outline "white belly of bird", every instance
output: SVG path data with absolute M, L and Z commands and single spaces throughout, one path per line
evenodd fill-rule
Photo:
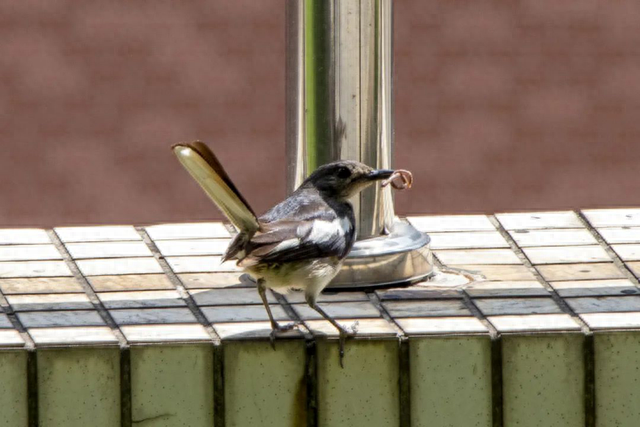
M 306 294 L 319 294 L 326 285 L 337 275 L 342 263 L 336 258 L 332 257 L 308 261 L 303 261 L 279 264 L 260 264 L 247 268 L 246 271 L 256 279 L 261 278 L 265 280 L 266 287 L 273 289 L 279 293 L 283 294 L 293 290 L 304 290 Z

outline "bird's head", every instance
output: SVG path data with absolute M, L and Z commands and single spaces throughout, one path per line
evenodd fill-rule
M 323 194 L 341 200 L 346 200 L 352 197 L 373 183 L 389 178 L 393 173 L 393 171 L 384 169 L 376 170 L 366 165 L 359 162 L 347 160 L 342 160 L 321 166 L 312 173 L 303 183 L 301 187 L 307 187 L 311 186 L 315 188 Z

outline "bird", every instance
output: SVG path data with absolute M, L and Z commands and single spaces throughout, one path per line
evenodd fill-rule
M 357 334 L 357 323 L 350 327 L 343 326 L 326 313 L 318 304 L 318 296 L 337 274 L 356 240 L 356 224 L 353 207 L 349 200 L 364 189 L 375 183 L 392 178 L 394 171 L 387 169 L 374 169 L 362 163 L 351 160 L 342 160 L 323 165 L 314 170 L 291 195 L 258 217 L 226 173 L 218 159 L 205 143 L 198 141 L 189 143 L 179 143 L 172 146 L 173 152 L 181 163 L 238 231 L 222 257 L 223 262 L 231 259 L 245 272 L 253 278 L 272 327 L 270 336 L 273 347 L 277 333 L 294 329 L 298 323 L 281 324 L 275 320 L 267 301 L 266 290 L 270 289 L 282 294 L 297 290 L 303 291 L 306 303 L 339 330 L 339 352 L 341 365 L 344 354 L 344 344 L 347 337 Z

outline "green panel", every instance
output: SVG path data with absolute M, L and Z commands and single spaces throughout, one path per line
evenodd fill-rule
M 118 348 L 68 348 L 60 349 L 37 350 L 38 373 L 39 417 L 41 427 L 120 427 L 120 353 Z
M 584 396 L 584 337 L 579 334 L 555 335 L 509 336 L 503 337 L 502 351 L 503 361 L 504 427 L 585 427 Z
M 281 340 L 276 340 L 276 351 L 274 351 L 269 342 L 262 341 L 258 342 L 238 341 L 224 343 L 224 368 L 226 427 L 259 426 L 263 427 L 306 426 L 306 390 L 305 371 L 306 345 L 303 340 Z
M 440 427 L 461 426 L 468 427 L 490 427 L 492 423 L 491 352 L 491 342 L 489 337 L 435 337 L 410 339 L 411 410 L 412 427 Z M 463 401 L 464 410 L 460 409 Z
M 318 345 L 318 408 L 319 425 L 329 427 L 341 426 L 358 427 L 399 426 L 399 362 L 398 358 L 399 344 L 394 340 L 347 340 L 345 348 L 344 369 L 340 367 L 336 341 L 319 340 Z
M 134 425 L 142 425 L 150 427 L 170 427 L 174 426 L 209 427 L 213 425 L 213 347 L 208 345 L 163 346 L 135 346 L 131 348 L 132 418 Z
M 595 343 L 596 423 L 598 427 L 637 427 L 640 422 L 640 368 L 640 333 L 635 332 L 627 333 L 599 333 L 594 335 Z
M 0 354 L 0 377 L 2 385 L 0 391 L 0 426 L 13 427 L 28 426 L 27 381 L 27 351 L 2 351 Z

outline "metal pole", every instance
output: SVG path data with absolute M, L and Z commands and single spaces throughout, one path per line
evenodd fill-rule
M 340 159 L 358 160 L 375 168 L 392 168 L 393 131 L 393 45 L 392 40 L 393 0 L 286 0 L 286 129 L 288 166 L 287 175 L 288 191 L 293 191 L 314 169 L 323 164 Z M 346 282 L 347 265 L 356 265 L 358 254 L 366 240 L 368 257 L 386 254 L 392 246 L 397 253 L 397 243 L 393 240 L 401 234 L 407 247 L 402 248 L 406 252 L 427 246 L 428 238 L 394 216 L 392 188 L 376 186 L 363 191 L 354 202 L 359 240 L 336 282 Z M 361 281 L 356 277 L 350 277 L 351 283 Z M 412 235 L 414 240 L 407 241 L 407 235 Z M 427 263 L 429 273 L 431 269 L 430 258 Z M 421 266 L 419 274 L 427 274 Z M 366 272 L 361 268 L 358 277 Z
M 293 191 L 309 173 L 322 164 L 341 159 L 358 160 L 376 168 L 391 168 L 393 142 L 392 113 L 392 0 L 288 0 L 287 5 L 287 137 L 290 170 L 288 178 L 289 190 Z M 354 203 L 357 212 L 359 236 L 363 238 L 387 234 L 392 230 L 394 216 L 391 189 L 378 187 L 366 189 Z

